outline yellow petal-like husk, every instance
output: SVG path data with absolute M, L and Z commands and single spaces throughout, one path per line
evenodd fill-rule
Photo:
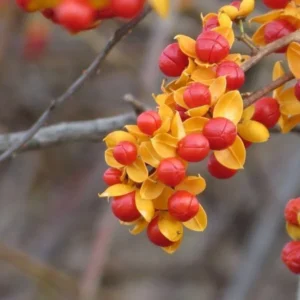
M 214 151 L 214 154 L 218 162 L 228 168 L 236 170 L 241 169 L 243 169 L 244 163 L 245 165 L 246 155 L 246 150 L 243 142 L 239 136 L 237 136 L 235 141 L 232 146 L 224 150 L 216 151 Z
M 237 18 L 239 14 L 239 10 L 235 7 L 231 5 L 224 5 L 226 6 L 221 7 L 219 11 L 220 12 L 226 13 L 230 18 L 231 20 L 235 20 Z
M 204 127 L 209 120 L 208 118 L 200 117 L 192 117 L 183 122 L 186 134 L 195 133 L 202 133 Z
M 194 117 L 203 117 L 209 110 L 210 106 L 208 105 L 204 105 L 200 107 L 196 107 L 188 110 L 187 113 L 189 116 Z
M 176 155 L 176 151 L 177 147 L 178 139 L 169 134 L 165 133 L 161 134 L 159 134 L 152 138 L 151 140 L 153 147 L 158 154 L 164 158 L 175 157 Z
M 203 84 L 207 84 L 209 82 L 214 82 L 212 81 L 216 78 L 216 74 L 214 71 L 212 67 L 201 67 L 199 66 L 192 72 L 191 77 L 193 81 L 198 82 Z
M 170 216 L 171 215 L 167 212 L 161 212 L 159 216 L 158 225 L 160 232 L 169 240 L 173 242 L 177 242 L 178 241 L 182 238 L 183 234 L 183 228 L 182 223 L 178 221 L 174 218 Z
M 273 69 L 272 80 L 274 81 L 276 80 L 285 74 L 284 70 L 280 61 L 277 61 L 274 65 Z M 284 85 L 282 85 L 273 91 L 273 97 L 276 98 L 277 98 L 280 93 L 282 92 Z
M 250 19 L 250 22 L 254 22 L 262 24 L 275 20 L 281 15 L 282 11 L 280 10 L 273 10 L 265 14 L 254 17 Z
M 200 176 L 188 176 L 178 185 L 174 188 L 177 190 L 185 190 L 194 195 L 197 195 L 201 193 L 205 190 L 206 186 L 206 182 L 204 178 Z
M 168 208 L 168 199 L 174 194 L 174 190 L 171 188 L 167 186 L 165 186 L 162 192 L 157 198 L 153 200 L 153 202 L 155 209 L 160 210 L 167 210 Z
M 123 165 L 116 161 L 113 155 L 113 150 L 112 148 L 105 150 L 105 161 L 108 166 L 119 169 L 125 166 L 123 166 Z
M 132 235 L 137 235 L 144 231 L 147 227 L 148 226 L 148 222 L 143 218 L 140 218 L 140 219 L 133 223 L 134 227 L 130 230 L 130 232 Z
M 188 36 L 184 35 L 179 35 L 175 36 L 176 41 L 177 40 L 180 50 L 186 55 L 193 58 L 196 58 L 196 50 L 195 52 L 196 45 L 196 41 Z
M 137 139 L 141 141 L 145 141 L 149 140 L 149 136 L 145 134 L 141 131 L 137 125 L 126 125 L 125 127 L 127 131 L 131 134 Z
M 264 36 L 264 32 L 266 24 L 264 24 L 260 26 L 257 30 L 252 37 L 253 42 L 257 45 L 262 46 L 266 45 L 265 39 Z
M 171 125 L 171 132 L 172 136 L 176 137 L 179 140 L 186 136 L 184 128 L 183 123 L 180 116 L 178 112 L 176 112 L 175 116 L 173 118 Z
M 287 59 L 289 67 L 290 70 L 297 79 L 300 79 L 300 67 L 299 69 L 300 61 L 300 44 L 294 42 L 290 44 L 287 50 Z
M 183 96 L 184 93 L 186 89 L 186 87 L 183 87 L 175 91 L 174 92 L 174 99 L 176 103 L 177 104 L 182 107 L 186 109 L 188 109 L 188 107 L 185 102 Z
M 280 104 L 280 109 L 281 113 L 288 116 L 292 116 L 300 114 L 300 103 L 297 99 L 294 92 L 294 88 L 292 87 L 285 90 L 281 93 L 279 94 L 278 99 L 278 100 Z
M 250 105 L 250 106 L 245 109 L 244 109 L 243 113 L 242 118 L 244 121 L 247 120 L 251 120 L 255 112 L 255 107 L 254 105 Z
M 148 171 L 146 166 L 142 159 L 138 157 L 135 161 L 135 162 L 130 165 L 126 167 L 126 171 L 128 175 L 129 178 L 135 182 L 140 183 L 144 181 L 148 178 Z
M 157 168 L 162 158 L 161 157 L 155 150 L 153 147 L 152 143 L 149 141 L 142 143 L 139 148 L 139 154 L 144 162 L 151 166 L 155 168 Z
M 240 124 L 238 124 L 238 132 L 241 137 L 245 140 L 254 143 L 260 143 L 265 142 L 269 139 L 270 135 L 269 130 L 262 124 L 256 121 L 251 120 L 247 120 Z
M 175 251 L 180 247 L 182 240 L 181 238 L 180 240 L 172 244 L 171 246 L 167 247 L 162 247 L 162 248 L 166 253 L 171 254 L 175 253 Z
M 153 174 L 144 182 L 143 183 L 141 187 L 140 193 L 142 197 L 142 198 L 151 200 L 156 199 L 161 195 L 165 187 L 164 184 L 157 180 L 156 175 L 157 174 Z
M 207 225 L 207 216 L 205 211 L 201 205 L 199 203 L 199 209 L 197 214 L 195 217 L 188 221 L 183 223 L 184 226 L 189 229 L 195 231 L 202 232 L 206 229 Z
M 226 90 L 226 86 L 227 82 L 226 80 L 226 76 L 221 76 L 217 78 L 216 78 L 210 86 L 209 88 L 211 95 L 211 104 L 214 105 L 218 100 L 225 92 Z
M 296 115 L 289 118 L 286 116 L 282 115 L 279 120 L 279 122 L 278 122 L 281 129 L 281 132 L 285 134 L 289 132 L 295 127 L 299 124 L 300 124 L 300 114 L 298 115 Z
M 217 32 L 223 36 L 228 42 L 231 48 L 235 40 L 235 37 L 233 29 L 229 27 L 224 27 L 220 26 L 213 29 L 211 30 Z
M 226 118 L 230 120 L 235 124 L 237 124 L 240 120 L 242 116 L 243 112 L 243 100 L 239 92 L 240 91 L 231 91 L 221 96 L 215 107 L 213 112 L 213 116 L 214 118 L 218 117 L 222 117 Z
M 134 191 L 135 189 L 135 187 L 130 185 L 122 184 L 115 184 L 115 185 L 108 187 L 102 194 L 98 194 L 99 197 L 115 197 L 125 195 L 130 193 Z
M 138 210 L 143 217 L 147 222 L 150 222 L 152 219 L 155 213 L 155 211 L 153 203 L 151 200 L 147 200 L 142 198 L 139 191 L 137 191 L 135 197 L 135 203 Z
M 149 3 L 158 14 L 159 15 L 164 18 L 166 18 L 170 9 L 170 0 L 148 0 L 149 2 Z
M 291 239 L 296 240 L 300 240 L 300 226 L 298 226 L 291 224 L 287 222 L 286 225 L 286 230 Z
M 104 142 L 105 142 L 107 147 L 109 148 L 113 148 L 114 147 L 121 142 L 126 141 L 136 144 L 136 140 L 135 137 L 131 134 L 125 131 L 115 131 L 109 134 L 104 138 Z

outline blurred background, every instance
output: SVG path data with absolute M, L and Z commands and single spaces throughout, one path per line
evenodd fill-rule
M 300 161 L 298 151 L 300 144 L 299 136 L 292 133 L 288 135 L 273 134 L 269 143 L 249 147 L 246 169 L 227 181 L 219 181 L 208 174 L 205 162 L 193 167 L 193 173 L 199 173 L 207 179 L 207 188 L 199 200 L 208 212 L 209 224 L 205 233 L 187 232 L 180 250 L 171 256 L 149 243 L 144 233 L 136 237 L 129 234 L 128 228 L 121 226 L 111 213 L 107 202 L 98 198 L 97 193 L 103 191 L 102 174 L 106 168 L 103 156 L 103 143 L 75 143 L 42 150 L 23 153 L 0 165 L 0 300 L 78 299 L 78 293 L 82 299 L 129 300 L 173 299 L 204 300 L 295 299 L 297 278 L 282 265 L 280 257 L 281 249 L 289 239 L 285 231 L 283 209 L 287 200 L 300 194 L 299 175 Z M 0 134 L 27 129 L 38 117 L 53 98 L 61 94 L 88 65 L 118 27 L 122 24 L 120 20 L 107 21 L 96 30 L 72 36 L 58 26 L 53 25 L 38 14 L 24 14 L 16 6 L 14 1 L 0 1 Z M 154 104 L 150 94 L 159 92 L 161 76 L 157 66 L 157 59 L 162 49 L 179 33 L 195 37 L 201 29 L 200 14 L 215 11 L 227 1 L 172 0 L 173 10 L 168 20 L 162 20 L 152 13 L 125 39 L 117 45 L 102 67 L 100 74 L 87 82 L 82 89 L 54 113 L 48 124 L 66 121 L 85 120 L 118 115 L 132 109 L 122 99 L 129 92 L 148 105 Z M 251 91 L 270 81 L 273 56 L 249 72 L 244 90 Z M 240 44 L 234 50 L 247 51 Z M 263 10 L 258 0 L 257 14 Z

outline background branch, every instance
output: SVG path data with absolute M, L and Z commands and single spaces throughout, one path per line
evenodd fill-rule
M 48 107 L 36 122 L 21 138 L 2 154 L 0 156 L 0 162 L 11 157 L 14 153 L 33 137 L 45 123 L 46 121 L 54 110 L 57 107 L 63 103 L 67 100 L 76 92 L 82 87 L 85 81 L 95 74 L 108 55 L 117 43 L 122 40 L 125 36 L 151 12 L 151 8 L 147 8 L 144 12 L 129 22 L 118 29 L 113 35 L 108 42 L 105 47 L 94 60 L 90 65 L 71 85 L 61 96 L 56 99 L 52 101 Z

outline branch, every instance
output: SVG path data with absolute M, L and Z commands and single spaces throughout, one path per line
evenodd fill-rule
M 270 92 L 271 92 L 294 78 L 293 74 L 290 72 L 286 74 L 262 88 L 253 93 L 249 96 L 245 98 L 244 99 L 244 106 L 245 108 L 251 105 L 264 96 Z
M 53 146 L 65 143 L 80 141 L 91 141 L 98 142 L 107 134 L 111 131 L 121 128 L 127 124 L 135 122 L 136 116 L 133 112 L 108 118 L 102 118 L 89 121 L 83 121 L 64 123 L 41 128 L 37 134 L 23 146 L 17 150 L 22 151 L 34 150 Z M 0 135 L 0 152 L 7 152 L 14 145 L 21 142 L 27 134 L 27 130 L 22 132 L 20 132 L 4 135 Z
M 300 30 L 298 30 L 294 32 L 269 44 L 264 47 L 260 48 L 260 50 L 257 54 L 246 61 L 241 65 L 242 69 L 245 71 L 247 71 L 255 65 L 262 59 L 266 56 L 272 53 L 281 48 L 286 46 L 292 42 L 296 41 L 300 41 Z
M 18 150 L 30 140 L 40 129 L 45 123 L 51 114 L 54 110 L 56 108 L 67 100 L 77 92 L 89 78 L 97 72 L 108 55 L 117 43 L 122 40 L 125 36 L 151 12 L 151 8 L 147 8 L 143 13 L 118 29 L 110 39 L 103 50 L 99 54 L 90 65 L 71 85 L 63 94 L 56 99 L 52 101 L 48 107 L 32 127 L 27 131 L 23 134 L 22 138 L 15 143 L 0 156 L 0 162 L 5 160 L 9 158 Z

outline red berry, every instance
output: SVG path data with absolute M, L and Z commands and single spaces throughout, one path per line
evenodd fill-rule
M 289 2 L 289 0 L 263 0 L 264 4 L 269 8 L 274 9 L 281 9 L 286 7 Z
M 300 225 L 298 221 L 298 215 L 300 212 L 300 198 L 296 198 L 294 199 L 290 199 L 285 208 L 284 214 L 285 218 L 286 221 L 294 225 Z
M 239 65 L 232 61 L 225 61 L 220 63 L 217 67 L 216 71 L 217 77 L 224 76 L 226 76 L 227 86 L 227 90 L 237 90 L 241 88 L 245 81 L 245 76 L 244 72 Z
M 183 159 L 189 162 L 198 162 L 204 159 L 208 154 L 210 150 L 209 145 L 207 138 L 202 135 L 203 134 L 194 133 L 188 135 L 179 141 L 177 152 L 178 155 Z
M 281 256 L 282 260 L 289 269 L 291 271 L 296 274 L 300 274 L 300 241 L 291 241 L 285 245 L 282 251 Z
M 137 156 L 137 146 L 130 142 L 124 141 L 125 142 L 120 142 L 113 150 L 113 155 L 117 162 L 118 162 L 121 164 L 126 166 L 131 164 L 136 160 Z
M 160 247 L 168 247 L 172 245 L 173 243 L 173 242 L 169 240 L 161 233 L 159 229 L 158 224 L 159 217 L 155 217 L 149 224 L 147 230 L 147 234 L 150 241 L 154 244 Z
M 180 117 L 182 121 L 184 121 L 189 118 L 189 117 L 186 112 L 188 111 L 184 108 L 176 104 L 175 109 L 175 110 L 179 112 Z
M 83 1 L 66 0 L 60 4 L 55 10 L 56 16 L 59 23 L 72 32 L 78 32 L 86 29 L 90 27 L 94 21 L 94 12 L 93 8 Z
M 212 16 L 211 18 L 207 19 L 203 26 L 203 31 L 206 32 L 204 31 L 209 31 L 219 26 L 220 26 L 219 21 L 217 16 Z
M 200 34 L 197 39 L 196 44 L 196 54 L 199 59 L 203 62 L 206 62 L 211 64 L 220 62 L 221 61 L 229 54 L 230 46 L 227 40 L 220 34 L 214 31 L 205 31 Z
M 121 179 L 120 178 L 122 174 L 122 171 L 114 168 L 109 168 L 104 172 L 103 176 L 103 180 L 106 184 L 110 186 L 113 185 L 120 183 L 121 183 Z
M 212 154 L 209 159 L 208 164 L 208 170 L 211 175 L 216 178 L 221 179 L 228 179 L 234 176 L 237 172 L 237 170 L 230 169 L 224 166 L 217 161 L 214 154 Z
M 137 119 L 137 124 L 140 130 L 144 133 L 148 135 L 151 135 L 157 130 L 161 127 L 162 121 L 158 113 L 154 111 L 146 111 L 139 115 L 139 116 Z
M 177 185 L 185 178 L 186 174 L 186 169 L 182 161 L 176 158 L 168 158 L 161 161 L 157 169 L 157 175 L 159 180 L 165 184 L 171 186 L 175 186 Z
M 233 1 L 233 3 L 232 1 L 230 5 L 235 7 L 239 10 L 240 9 L 241 1 Z
M 204 85 L 200 83 L 194 83 L 190 85 L 189 85 L 184 92 L 183 97 L 184 101 L 189 108 L 193 108 L 198 107 L 204 105 L 210 105 L 211 103 L 211 94 L 207 86 Z
M 168 208 L 170 215 L 174 217 L 176 219 L 182 222 L 185 222 L 193 218 L 198 212 L 199 208 L 199 204 L 196 197 L 192 194 L 186 191 L 177 191 L 169 198 L 168 203 Z
M 172 44 L 168 45 L 163 51 L 160 56 L 159 61 L 159 67 L 162 73 L 163 73 L 167 76 L 173 77 L 180 76 L 183 70 L 187 67 L 188 63 L 188 58 L 180 49 L 177 42 Z
M 234 123 L 227 119 L 222 117 L 218 117 L 220 118 L 215 118 L 208 121 L 204 127 L 203 131 L 203 135 L 208 139 L 210 146 L 211 150 L 222 150 L 227 148 L 233 144 L 236 138 L 237 134 L 237 129 Z
M 279 105 L 276 100 L 276 99 L 269 97 L 264 97 L 259 100 L 254 104 L 255 106 L 255 111 L 253 116 L 252 119 L 259 122 L 263 124 L 268 128 L 271 128 L 275 126 L 279 119 L 280 115 L 280 110 Z
M 44 9 L 42 12 L 43 16 L 48 19 L 52 21 L 54 23 L 58 23 L 57 17 L 54 9 L 48 8 L 49 9 Z
M 114 11 L 113 10 L 112 6 L 111 4 L 106 7 L 101 9 L 96 10 L 95 13 L 95 18 L 96 20 L 100 20 L 114 18 L 116 16 Z
M 135 202 L 135 191 L 130 193 L 122 196 L 114 197 L 112 201 L 112 211 L 115 216 L 120 220 L 124 222 L 132 222 L 138 219 L 141 215 L 139 211 L 137 209 Z
M 129 19 L 133 18 L 139 14 L 142 10 L 144 6 L 145 2 L 145 0 L 111 0 L 111 3 L 112 9 L 115 15 L 123 18 L 127 18 Z
M 294 93 L 298 101 L 300 101 L 300 81 L 299 79 L 295 85 L 294 89 Z
M 276 20 L 268 23 L 266 25 L 264 29 L 264 38 L 266 43 L 270 43 L 287 35 L 295 31 L 297 29 L 291 24 L 285 20 Z M 276 51 L 276 53 L 285 53 L 287 49 L 287 46 Z

